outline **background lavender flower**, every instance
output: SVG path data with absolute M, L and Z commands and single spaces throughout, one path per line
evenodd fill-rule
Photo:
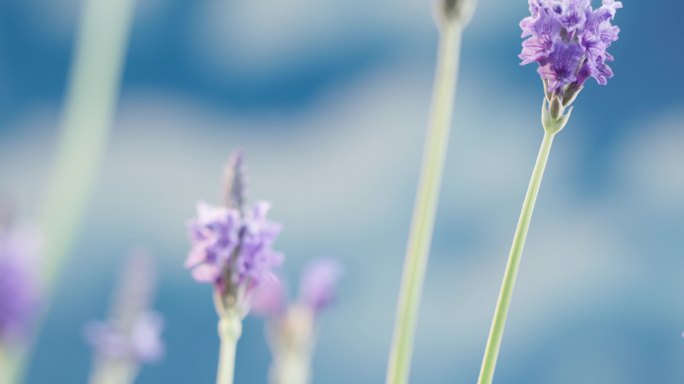
M 317 316 L 334 301 L 336 285 L 341 275 L 341 268 L 335 260 L 323 259 L 314 262 L 306 266 L 301 278 L 298 297 L 293 303 L 289 303 L 285 290 L 279 280 L 269 280 L 257 288 L 252 295 L 252 312 L 267 317 L 268 321 L 266 334 L 273 357 L 269 375 L 270 383 L 277 384 L 295 383 L 304 384 L 311 382 L 311 363 L 315 342 Z
M 31 325 L 37 312 L 39 300 L 38 269 L 37 262 L 39 243 L 37 235 L 28 231 L 8 230 L 0 233 L 0 343 L 17 341 L 25 337 L 27 332 Z
M 92 321 L 85 325 L 84 330 L 85 339 L 95 351 L 95 359 L 91 377 L 91 383 L 105 383 L 109 382 L 126 383 L 133 382 L 142 364 L 158 362 L 164 357 L 164 345 L 161 334 L 164 328 L 164 323 L 162 315 L 150 310 L 156 278 L 155 269 L 151 258 L 143 252 L 136 252 L 128 260 L 122 269 L 119 285 L 114 295 L 109 318 L 104 321 Z
M 335 299 L 335 292 L 337 283 L 342 274 L 342 270 L 340 266 L 336 261 L 329 259 L 324 259 L 309 264 L 305 269 L 301 278 L 299 294 L 299 300 L 312 308 L 314 312 L 318 313 L 328 307 Z
M 578 91 L 589 77 L 595 78 L 599 84 L 605 85 L 613 73 L 608 63 L 614 59 L 607 51 L 611 44 L 618 39 L 619 28 L 611 24 L 617 9 L 622 8 L 622 2 L 611 0 L 603 0 L 602 6 L 594 10 L 590 0 L 529 0 L 530 16 L 521 21 L 522 37 L 527 38 L 523 43 L 523 49 L 520 55 L 522 66 L 536 61 L 539 65 L 538 71 L 546 85 L 549 93 L 562 95 L 567 86 Z
M 86 339 L 100 357 L 111 359 L 131 360 L 140 363 L 152 363 L 160 361 L 164 356 L 164 344 L 161 336 L 164 326 L 163 316 L 156 312 L 148 311 L 141 314 L 135 319 L 131 329 L 126 329 L 120 324 L 116 323 L 95 321 L 87 324 L 84 331 Z

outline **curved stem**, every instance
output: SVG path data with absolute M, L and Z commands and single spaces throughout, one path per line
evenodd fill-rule
M 545 133 L 528 188 L 518 223 L 503 280 L 482 364 L 478 384 L 488 384 L 492 382 L 494 372 L 498 356 L 511 299 L 529 227 L 535 204 L 555 133 Z
M 242 332 L 242 325 L 240 315 L 235 311 L 227 310 L 220 318 L 218 327 L 220 339 L 220 351 L 217 378 L 217 384 L 232 384 L 234 379 L 234 373 L 236 352 L 237 344 Z
M 117 100 L 134 9 L 135 0 L 85 0 L 83 7 L 65 103 L 62 115 L 61 130 L 52 172 L 45 188 L 47 193 L 42 211 L 40 226 L 43 238 L 44 261 L 42 265 L 42 287 L 46 297 L 42 300 L 46 303 L 34 331 L 39 334 L 41 324 L 49 309 L 50 296 L 54 292 L 61 270 L 65 264 L 86 209 L 88 200 L 96 180 L 98 170 L 103 157 Z M 20 382 L 32 347 L 33 339 L 17 356 L 17 368 L 11 382 Z
M 430 125 L 427 134 L 424 151 L 424 157 L 406 254 L 396 317 L 392 348 L 388 368 L 386 382 L 390 384 L 406 383 L 408 379 L 420 299 L 432 236 L 438 199 L 452 118 L 453 105 L 459 59 L 461 36 L 461 26 L 457 23 L 447 23 L 443 26 L 440 39 L 438 63 L 435 81 Z

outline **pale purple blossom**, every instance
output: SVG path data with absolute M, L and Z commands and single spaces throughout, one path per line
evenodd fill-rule
M 238 209 L 230 207 L 217 207 L 202 203 L 198 204 L 197 215 L 189 224 L 192 247 L 184 266 L 193 270 L 192 274 L 197 282 L 212 283 L 222 289 L 227 283 L 234 286 L 243 285 L 250 288 L 273 276 L 272 269 L 282 264 L 283 255 L 273 250 L 272 246 L 281 230 L 281 225 L 269 220 L 267 216 L 271 205 L 266 202 L 259 202 L 243 215 Z
M 538 71 L 551 94 L 563 95 L 567 87 L 574 90 L 580 89 L 589 77 L 594 77 L 599 84 L 605 85 L 613 73 L 608 64 L 614 58 L 606 51 L 618 38 L 619 28 L 611 24 L 617 9 L 622 8 L 621 1 L 603 0 L 600 8 L 592 9 L 591 0 L 529 0 L 530 16 L 521 21 L 522 37 L 526 38 L 520 57 L 523 65 L 536 62 L 540 65 Z
M 331 259 L 321 259 L 308 264 L 303 271 L 300 281 L 298 295 L 294 303 L 289 307 L 303 307 L 315 315 L 319 314 L 333 303 L 336 297 L 336 287 L 343 271 L 338 262 Z M 268 317 L 282 317 L 287 310 L 289 298 L 283 284 L 278 279 L 270 279 L 253 292 L 251 303 L 252 312 Z
M 139 363 L 152 363 L 160 361 L 163 357 L 165 350 L 161 336 L 164 326 L 163 317 L 156 312 L 148 311 L 138 315 L 130 327 L 124 326 L 115 322 L 91 322 L 85 325 L 85 336 L 87 340 L 95 350 L 99 356 L 119 360 L 129 360 Z
M 38 236 L 31 232 L 16 230 L 0 231 L 0 342 L 18 341 L 25 337 L 33 322 L 38 310 L 39 298 L 38 270 L 37 261 L 39 245 Z
M 336 293 L 336 286 L 342 273 L 342 269 L 336 261 L 329 259 L 323 259 L 312 263 L 307 266 L 304 271 L 300 282 L 299 295 L 299 300 L 304 303 L 318 313 L 326 308 L 334 302 Z

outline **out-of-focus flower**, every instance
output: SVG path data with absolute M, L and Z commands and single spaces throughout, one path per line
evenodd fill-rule
M 192 274 L 196 281 L 210 283 L 222 288 L 227 284 L 245 285 L 251 288 L 263 280 L 272 277 L 272 270 L 282 264 L 284 255 L 273 250 L 272 246 L 281 229 L 281 225 L 266 218 L 271 205 L 266 202 L 259 202 L 243 216 L 236 208 L 216 207 L 203 203 L 198 203 L 198 216 L 189 223 L 193 245 L 185 263 L 186 267 L 192 269 Z
M 111 359 L 130 360 L 140 363 L 152 363 L 160 361 L 164 355 L 164 345 L 161 336 L 164 326 L 163 318 L 159 313 L 149 311 L 141 314 L 136 318 L 131 328 L 127 329 L 114 322 L 106 322 L 94 321 L 87 324 L 85 328 L 85 336 L 87 340 L 93 347 L 99 356 Z
M 268 318 L 267 334 L 273 357 L 273 361 L 270 373 L 270 382 L 274 384 L 301 383 L 308 383 L 311 379 L 311 357 L 315 343 L 315 329 L 318 315 L 334 302 L 336 285 L 342 273 L 342 269 L 336 261 L 328 259 L 321 259 L 306 266 L 301 278 L 298 297 L 293 303 L 288 304 L 288 299 L 282 284 L 276 280 L 261 285 L 254 292 L 252 298 L 252 311 Z
M 141 252 L 136 252 L 128 259 L 121 272 L 117 289 L 113 297 L 110 317 L 104 321 L 91 321 L 84 326 L 84 336 L 95 352 L 95 359 L 91 374 L 91 383 L 133 383 L 143 364 L 155 363 L 163 359 L 165 350 L 162 335 L 164 328 L 164 321 L 162 315 L 150 309 L 156 282 L 156 273 L 152 258 Z
M 310 264 L 305 269 L 301 278 L 299 294 L 299 300 L 304 303 L 316 313 L 319 313 L 330 305 L 334 301 L 336 286 L 342 272 L 340 265 L 336 261 L 329 259 L 323 259 Z
M 31 232 L 12 229 L 0 230 L 0 343 L 18 341 L 25 337 L 32 324 L 37 313 L 39 301 L 38 267 L 37 262 L 39 246 L 38 236 Z
M 244 205 L 245 177 L 243 156 L 238 152 L 227 169 L 229 179 L 226 195 L 226 206 L 214 206 L 204 203 L 198 203 L 197 216 L 188 223 L 192 246 L 185 263 L 186 268 L 192 269 L 193 278 L 198 282 L 214 284 L 216 290 L 223 298 L 225 303 L 233 303 L 241 300 L 240 293 L 248 294 L 262 282 L 277 279 L 272 271 L 283 263 L 283 255 L 273 249 L 273 244 L 282 229 L 281 225 L 270 220 L 268 216 L 271 206 L 268 202 L 260 201 L 246 211 Z
M 520 56 L 523 65 L 536 62 L 540 65 L 538 71 L 545 83 L 548 92 L 562 97 L 567 90 L 577 93 L 589 77 L 594 77 L 599 84 L 605 85 L 613 73 L 607 63 L 614 60 L 607 50 L 618 38 L 619 28 L 611 24 L 617 9 L 622 8 L 622 2 L 613 0 L 603 0 L 601 8 L 593 9 L 590 0 L 529 0 L 530 16 L 523 19 L 520 24 L 523 38 L 527 38 L 523 43 L 523 48 Z

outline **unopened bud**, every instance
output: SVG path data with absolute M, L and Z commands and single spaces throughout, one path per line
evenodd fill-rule
M 469 22 L 474 12 L 476 0 L 438 0 L 438 18 L 441 22 L 450 23 L 457 22 L 464 26 Z
M 554 119 L 556 119 L 561 115 L 562 111 L 562 105 L 559 97 L 558 96 L 554 96 L 551 100 L 549 106 L 549 110 L 550 116 Z
M 226 180 L 225 200 L 228 207 L 236 208 L 241 211 L 244 209 L 246 191 L 247 187 L 245 166 L 242 151 L 237 151 L 232 156 L 226 168 L 225 174 Z
M 573 103 L 583 88 L 584 87 L 572 82 L 568 87 L 564 93 L 563 98 L 563 106 L 566 107 Z

